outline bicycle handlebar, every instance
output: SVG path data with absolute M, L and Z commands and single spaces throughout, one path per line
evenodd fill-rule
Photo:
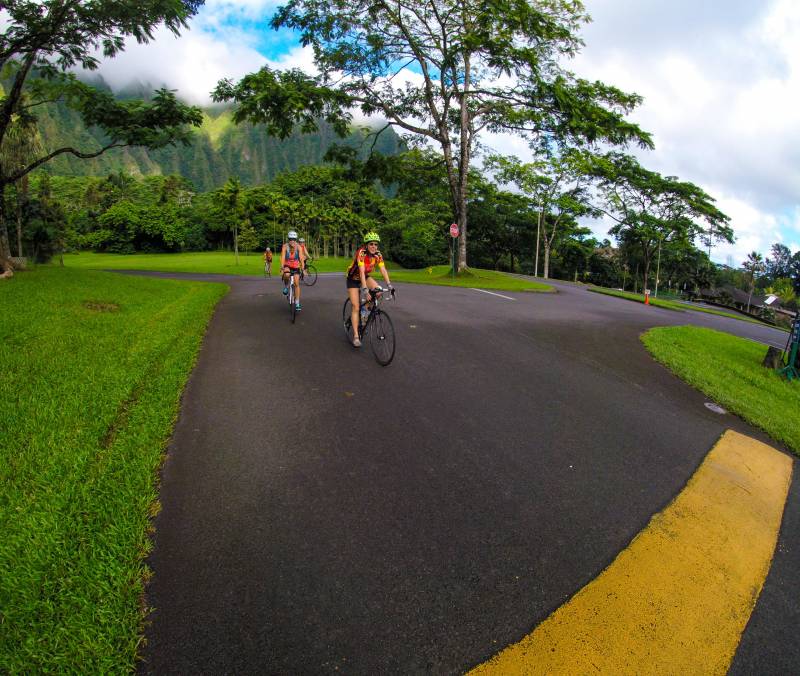
M 375 298 L 379 293 L 383 293 L 385 291 L 390 291 L 390 296 L 387 298 L 383 298 L 383 300 L 395 299 L 395 290 L 393 286 L 389 289 L 385 289 L 380 286 L 376 286 L 375 288 L 369 290 L 369 295 Z

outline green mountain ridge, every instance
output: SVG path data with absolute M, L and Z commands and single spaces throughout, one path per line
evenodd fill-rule
M 192 145 L 171 147 L 153 151 L 138 147 L 114 149 L 92 159 L 84 160 L 67 153 L 57 156 L 46 165 L 51 174 L 67 176 L 102 176 L 122 171 L 138 176 L 178 174 L 190 180 L 197 191 L 202 192 L 218 188 L 231 176 L 237 176 L 245 186 L 252 186 L 270 182 L 278 174 L 309 164 L 321 164 L 326 152 L 335 142 L 361 148 L 365 156 L 371 143 L 364 144 L 366 132 L 356 127 L 347 139 L 339 139 L 330 126 L 321 121 L 317 132 L 310 134 L 293 133 L 288 139 L 282 140 L 269 136 L 264 127 L 247 124 L 236 125 L 233 121 L 231 107 L 203 107 L 203 123 L 195 132 Z M 100 129 L 86 127 L 78 114 L 62 104 L 48 104 L 37 109 L 38 124 L 44 147 L 50 151 L 67 145 L 85 153 L 101 149 L 104 137 Z M 392 155 L 402 151 L 402 141 L 390 127 L 380 135 L 374 150 L 383 154 Z M 141 83 L 136 83 L 116 94 L 121 98 L 141 97 L 147 87 Z M 101 79 L 91 82 L 98 87 L 109 88 Z

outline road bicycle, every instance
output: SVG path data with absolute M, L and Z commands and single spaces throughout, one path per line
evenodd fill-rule
M 294 325 L 296 319 L 297 309 L 295 299 L 294 275 L 289 275 L 288 291 L 286 296 L 289 303 L 291 321 Z
M 304 270 L 301 271 L 301 280 L 304 284 L 308 286 L 312 286 L 316 283 L 318 274 L 316 267 L 312 264 L 307 264 Z
M 265 261 L 264 266 L 264 277 L 266 278 L 271 276 L 271 268 L 272 262 L 270 261 Z
M 384 367 L 392 361 L 395 354 L 396 344 L 395 332 L 391 318 L 380 306 L 384 301 L 395 297 L 395 292 L 392 288 L 388 297 L 382 288 L 379 286 L 369 291 L 369 299 L 360 303 L 359 312 L 359 332 L 362 342 L 368 339 L 376 361 Z M 349 298 L 344 302 L 342 317 L 344 330 L 348 341 L 352 341 L 352 323 L 351 316 L 352 304 Z

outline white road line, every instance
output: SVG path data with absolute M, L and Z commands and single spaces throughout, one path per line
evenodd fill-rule
M 500 294 L 488 291 L 481 289 L 473 288 L 469 288 L 472 290 L 481 292 L 500 297 L 509 300 L 517 300 L 514 298 L 510 297 Z

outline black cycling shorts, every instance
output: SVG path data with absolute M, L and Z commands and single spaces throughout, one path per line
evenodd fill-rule
M 348 289 L 353 288 L 360 289 L 361 285 L 360 280 L 353 280 L 349 277 L 347 277 L 347 283 L 346 285 Z

